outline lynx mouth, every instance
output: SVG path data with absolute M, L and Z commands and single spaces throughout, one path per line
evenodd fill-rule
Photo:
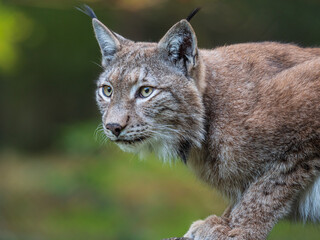
M 134 140 L 119 139 L 115 140 L 116 143 L 127 144 L 127 145 L 131 145 L 135 144 L 140 143 L 147 139 L 147 137 L 139 137 L 141 138 L 132 139 Z

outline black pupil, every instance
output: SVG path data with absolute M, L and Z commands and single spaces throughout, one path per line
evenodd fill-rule
M 108 96 L 108 97 L 111 96 L 112 88 L 109 86 L 105 86 L 104 89 L 104 94 Z
M 145 88 L 145 93 L 148 94 L 150 90 L 149 88 Z

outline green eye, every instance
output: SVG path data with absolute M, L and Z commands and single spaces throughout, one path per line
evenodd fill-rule
M 111 97 L 112 93 L 112 87 L 108 85 L 104 85 L 106 86 L 103 86 L 103 94 L 107 97 Z
M 152 93 L 153 92 L 153 88 L 151 87 L 142 87 L 140 90 L 140 97 L 145 98 L 149 97 Z

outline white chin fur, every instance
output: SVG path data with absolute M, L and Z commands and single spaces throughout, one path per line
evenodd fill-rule
M 143 149 L 143 148 L 145 144 L 144 142 L 139 142 L 141 143 L 133 144 L 117 143 L 116 143 L 122 151 L 136 154 L 139 153 L 140 150 Z
M 154 153 L 161 159 L 165 162 L 170 162 L 171 159 L 177 158 L 177 153 L 176 148 L 177 150 L 177 144 L 172 141 L 172 139 L 163 139 L 153 138 L 146 140 L 146 141 L 135 144 L 129 144 L 117 143 L 121 150 L 127 152 L 138 154 L 141 159 L 146 159 L 147 156 L 152 152 Z

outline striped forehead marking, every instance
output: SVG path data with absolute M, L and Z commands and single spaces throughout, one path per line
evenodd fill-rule
M 144 66 L 140 68 L 139 77 L 138 76 L 138 81 L 146 81 L 146 78 L 148 74 L 148 69 Z
M 136 84 L 137 82 L 141 82 L 146 81 L 146 77 L 148 76 L 148 68 L 145 66 L 140 66 L 142 67 L 137 67 L 133 69 L 129 69 L 117 67 L 112 68 L 110 71 L 106 72 L 101 75 L 101 80 L 102 82 L 109 81 L 107 82 L 123 81 L 132 82 L 130 83 Z

